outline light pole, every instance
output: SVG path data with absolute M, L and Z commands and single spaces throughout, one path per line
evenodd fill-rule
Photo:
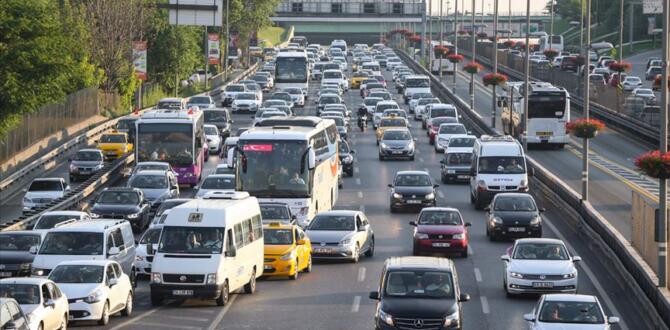
M 224 60 L 224 66 L 223 64 L 222 68 L 224 71 L 224 82 L 227 82 L 228 78 L 228 62 L 229 58 L 230 42 L 230 31 L 229 27 L 230 23 L 229 18 L 229 4 L 230 0 L 226 0 L 226 14 L 225 18 L 226 22 L 226 40 L 225 44 L 226 46 Z
M 586 6 L 585 12 L 586 18 L 586 28 L 585 43 L 583 46 L 584 50 L 585 62 L 587 72 L 584 73 L 584 103 L 583 108 L 584 114 L 584 118 L 588 121 L 590 117 L 590 87 L 588 69 L 588 53 L 590 48 L 591 38 L 591 31 L 590 27 L 591 23 L 591 0 L 586 0 Z M 582 156 L 583 160 L 582 183 L 582 201 L 588 201 L 588 192 L 589 184 L 588 186 L 589 164 L 589 138 L 583 138 Z
M 523 136 L 519 136 L 522 138 L 524 150 L 527 152 L 528 150 L 528 145 L 526 136 L 527 132 L 528 114 L 529 104 L 528 100 L 529 88 L 528 84 L 529 84 L 530 67 L 529 60 L 530 46 L 529 42 L 530 28 L 530 4 L 531 0 L 527 0 L 526 24 L 525 47 L 524 79 L 524 92 L 523 96 L 524 100 L 523 131 Z M 510 120 L 512 120 L 512 115 L 510 111 Z
M 426 11 L 427 7 L 426 6 L 426 0 L 422 0 L 422 13 L 423 11 L 422 20 L 422 26 L 421 39 L 422 39 L 419 44 L 421 48 L 420 54 L 421 58 L 425 61 L 425 53 L 426 25 L 427 14 Z M 412 54 L 412 58 L 414 58 L 414 54 Z
M 428 70 L 431 71 L 432 69 L 433 54 L 429 54 L 432 50 L 432 34 L 433 28 L 432 30 L 433 20 L 433 11 L 432 6 L 433 0 L 426 0 L 429 1 L 428 20 L 428 38 L 427 36 L 428 45 L 427 45 L 429 53 L 428 56 Z
M 668 105 L 668 39 L 670 30 L 668 28 L 670 12 L 670 6 L 668 1 L 663 1 L 663 21 L 662 25 L 663 29 L 662 38 L 662 61 L 663 65 L 661 86 L 661 102 L 660 107 L 661 111 L 660 133 L 660 146 L 659 151 L 664 155 L 668 149 L 667 143 L 668 133 L 668 115 L 667 111 Z M 666 247 L 668 236 L 667 230 L 668 226 L 667 209 L 667 180 L 663 177 L 659 179 L 659 215 L 658 264 L 658 269 L 659 287 L 663 288 L 666 287 L 667 266 L 666 261 Z
M 443 16 L 443 6 L 444 0 L 440 0 L 440 5 L 439 9 L 440 11 L 439 16 L 439 20 L 438 20 L 440 28 L 439 35 L 439 44 L 441 47 L 443 42 L 444 36 L 444 30 L 442 18 Z M 441 78 L 443 74 L 442 71 L 442 57 L 445 55 L 441 53 L 438 65 L 439 67 L 439 75 Z
M 549 47 L 552 48 L 553 48 L 553 38 L 554 18 L 554 4 L 555 0 L 551 0 L 551 4 L 550 9 L 551 10 L 550 23 L 549 43 Z
M 498 74 L 498 61 L 497 63 L 498 53 L 497 49 L 498 41 L 498 0 L 494 0 L 493 28 L 494 34 L 492 45 L 493 54 L 493 58 L 494 74 Z M 495 129 L 496 123 L 497 94 L 497 89 L 495 84 L 492 84 L 493 91 L 492 96 L 493 101 L 492 102 L 491 127 Z
M 458 6 L 459 0 L 455 0 L 454 22 L 453 26 L 455 27 L 453 28 L 454 34 L 454 54 L 458 54 L 458 22 L 457 24 L 458 18 Z M 458 63 L 454 62 L 452 62 L 453 66 L 453 92 L 456 93 L 456 72 Z
M 508 28 L 509 32 L 508 39 L 510 39 L 512 35 L 512 8 L 512 0 L 509 0 L 508 3 Z
M 476 62 L 476 37 L 475 20 L 476 12 L 475 14 L 476 6 L 476 0 L 472 0 L 472 20 L 471 33 L 472 59 L 473 63 Z M 474 74 L 471 74 L 470 91 L 470 108 L 474 111 L 474 102 L 475 98 L 474 93 L 475 86 L 474 85 Z
M 620 0 L 620 14 L 619 35 L 619 62 L 623 62 L 623 35 L 624 27 L 623 29 L 624 21 L 624 0 Z M 620 82 L 621 81 L 621 77 L 619 77 Z

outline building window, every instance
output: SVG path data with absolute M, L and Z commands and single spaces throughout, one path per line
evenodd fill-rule
M 363 8 L 363 13 L 368 14 L 373 14 L 376 12 L 375 3 L 364 3 Z
M 295 2 L 291 4 L 291 11 L 294 12 L 303 12 L 303 3 L 297 3 Z
M 393 3 L 392 9 L 392 13 L 395 14 L 403 14 L 404 12 L 404 8 L 403 3 Z
M 341 13 L 343 12 L 342 8 L 342 4 L 340 3 L 334 3 L 332 4 L 331 5 L 331 12 L 334 13 Z

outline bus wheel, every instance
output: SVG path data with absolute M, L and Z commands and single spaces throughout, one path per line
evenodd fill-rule
M 244 289 L 245 293 L 249 294 L 253 294 L 255 292 L 256 288 L 256 272 L 255 268 L 252 272 L 251 278 L 247 284 L 245 284 Z

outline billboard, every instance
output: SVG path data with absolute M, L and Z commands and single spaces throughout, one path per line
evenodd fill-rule
M 662 12 L 662 0 L 644 0 L 642 1 L 643 9 L 643 14 L 661 14 Z
M 207 54 L 209 64 L 216 65 L 220 63 L 220 38 L 218 33 L 208 33 L 208 49 Z
M 133 41 L 132 45 L 133 55 L 133 64 L 135 69 L 135 73 L 139 80 L 147 81 L 147 41 Z
M 222 19 L 224 0 L 169 0 L 169 4 L 158 6 L 161 8 L 169 8 L 169 23 L 172 25 L 184 25 L 207 26 L 222 26 Z

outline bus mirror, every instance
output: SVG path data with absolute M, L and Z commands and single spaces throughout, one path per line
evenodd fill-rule
M 234 168 L 234 157 L 235 147 L 233 147 L 229 149 L 227 154 L 227 158 L 226 160 L 228 168 Z
M 313 148 L 310 148 L 308 152 L 308 169 L 310 169 L 311 170 L 315 168 L 316 164 L 316 156 L 315 152 Z

